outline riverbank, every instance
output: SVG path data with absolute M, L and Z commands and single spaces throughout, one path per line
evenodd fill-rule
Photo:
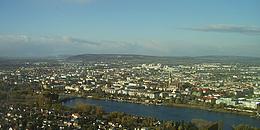
M 232 129 L 232 126 L 240 124 L 247 124 L 255 127 L 260 128 L 259 119 L 248 117 L 250 116 L 243 116 L 238 114 L 234 114 L 219 112 L 207 111 L 198 109 L 194 109 L 186 107 L 186 108 L 182 106 L 176 107 L 159 104 L 156 105 L 154 104 L 133 103 L 133 101 L 127 101 L 111 99 L 101 98 L 97 98 L 90 97 L 86 98 L 80 98 L 69 100 L 68 101 L 63 103 L 64 106 L 71 107 L 75 107 L 76 104 L 88 104 L 102 107 L 105 111 L 106 112 L 121 112 L 132 115 L 144 117 L 148 117 L 155 118 L 162 121 L 184 121 L 189 122 L 193 120 L 194 119 L 200 119 L 215 122 L 223 122 L 224 124 L 224 130 L 227 130 Z
M 224 113 L 236 114 L 237 115 L 248 116 L 254 118 L 260 119 L 260 116 L 256 116 L 258 115 L 254 112 L 250 112 L 239 111 L 229 108 L 225 107 L 227 108 L 221 109 L 211 108 L 203 106 L 199 106 L 190 104 L 178 104 L 174 103 L 169 104 L 163 103 L 154 103 L 141 101 L 137 101 L 121 99 L 117 99 L 113 98 L 114 99 L 108 98 L 100 98 L 102 97 L 97 98 L 97 97 L 86 96 L 81 98 L 86 98 L 100 100 L 107 100 L 119 102 L 133 103 L 135 104 L 152 105 L 161 105 L 169 107 L 176 107 L 187 108 L 203 110 L 208 111 Z
M 164 104 L 164 105 L 172 107 L 180 107 L 187 108 L 198 109 L 203 110 L 216 112 L 227 113 L 242 115 L 246 116 L 255 117 L 256 117 L 256 114 L 254 113 L 245 112 L 241 111 L 237 111 L 230 109 L 227 108 L 223 109 L 210 108 L 202 106 L 191 105 L 187 104 Z

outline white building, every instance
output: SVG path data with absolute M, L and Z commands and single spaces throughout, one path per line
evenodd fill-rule
M 237 103 L 237 101 L 235 101 L 231 98 L 221 98 L 216 100 L 216 104 L 220 104 L 221 103 L 231 106 L 235 106 Z

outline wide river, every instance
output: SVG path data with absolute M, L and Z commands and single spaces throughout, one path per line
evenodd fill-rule
M 114 112 L 112 111 L 124 112 L 128 114 L 130 114 L 142 116 L 147 116 L 154 117 L 161 120 L 179 120 L 190 121 L 193 119 L 202 119 L 211 121 L 215 121 L 222 120 L 224 123 L 224 130 L 231 130 L 232 125 L 239 124 L 244 123 L 242 124 L 247 124 L 252 126 L 260 128 L 260 119 L 253 118 L 246 116 L 227 113 L 214 112 L 210 111 L 195 109 L 190 108 L 172 107 L 163 106 L 149 105 L 138 104 L 122 102 L 119 102 L 107 100 L 97 100 L 93 99 L 75 98 L 77 99 L 72 99 L 65 102 L 63 102 L 63 105 L 71 107 L 75 106 L 75 104 L 80 103 L 78 102 L 83 103 L 100 106 L 107 112 Z

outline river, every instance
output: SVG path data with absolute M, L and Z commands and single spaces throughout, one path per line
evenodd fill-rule
M 147 116 L 154 117 L 161 120 L 175 120 L 175 121 L 179 120 L 190 121 L 193 119 L 202 119 L 210 121 L 215 121 L 222 120 L 224 123 L 224 130 L 230 130 L 232 126 L 233 125 L 237 124 L 241 124 L 241 123 L 250 125 L 256 127 L 260 128 L 260 119 L 253 118 L 246 116 L 228 113 L 224 113 L 208 111 L 204 110 L 188 108 L 174 107 L 161 106 L 151 105 L 135 104 L 133 103 L 119 102 L 107 100 L 99 100 L 91 99 L 79 98 L 75 98 L 77 99 L 72 99 L 65 102 L 63 102 L 63 105 L 71 107 L 75 106 L 75 104 L 80 103 L 78 102 L 83 103 L 100 106 L 107 112 L 114 112 L 112 111 L 124 112 L 128 114 L 130 114 L 142 116 Z

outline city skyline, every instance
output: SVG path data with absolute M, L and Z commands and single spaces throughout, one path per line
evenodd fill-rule
M 0 55 L 14 57 L 31 57 L 65 55 L 72 55 L 88 53 L 136 54 L 162 56 L 193 56 L 216 55 L 241 56 L 248 56 L 259 57 L 260 53 L 260 18 L 258 15 L 260 2 L 256 0 L 245 1 L 241 0 L 228 0 L 210 1 L 204 0 L 197 2 L 188 0 L 180 1 L 174 0 L 156 1 L 144 0 L 140 1 L 134 0 L 127 0 L 125 1 L 115 0 L 26 0 L 22 1 L 16 0 L 11 1 L 7 0 L 0 1 Z

